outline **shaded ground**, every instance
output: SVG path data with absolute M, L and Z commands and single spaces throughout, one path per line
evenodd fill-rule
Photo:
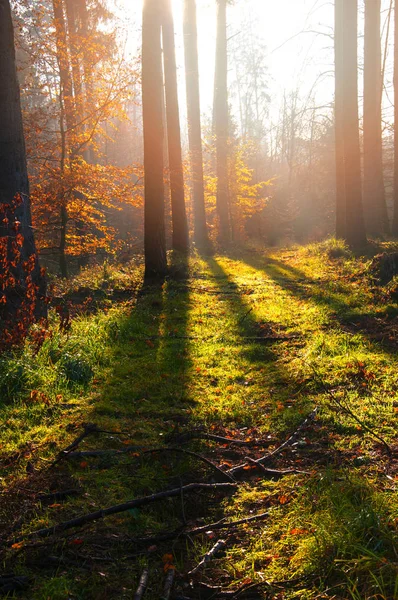
M 72 320 L 70 329 L 59 332 L 55 316 L 51 334 L 37 353 L 28 345 L 22 354 L 3 358 L 0 466 L 2 481 L 0 508 L 3 572 L 0 576 L 0 593 L 31 599 L 114 599 L 133 597 L 143 570 L 149 567 L 149 580 L 145 598 L 160 598 L 168 570 L 176 571 L 172 598 L 260 597 L 267 598 L 393 598 L 398 596 L 396 518 L 398 374 L 396 353 L 397 304 L 374 287 L 366 271 L 367 261 L 344 255 L 333 259 L 327 245 L 273 252 L 245 252 L 208 259 L 192 258 L 187 265 L 175 258 L 170 278 L 160 285 L 141 288 L 141 267 L 84 275 L 60 295 L 80 304 L 81 291 L 91 284 L 92 297 L 106 296 Z M 178 494 L 41 538 L 29 537 L 31 533 L 83 515 L 158 492 L 176 489 Z M 220 538 L 227 542 L 224 548 L 205 569 L 188 574 Z M 230 483 L 232 476 L 237 486 L 185 489 L 191 483 Z M 58 453 L 87 432 L 66 456 Z M 226 522 L 199 532 L 194 530 L 222 519 Z M 252 462 L 275 452 L 260 467 Z M 260 517 L 234 526 L 232 521 Z M 316 405 L 319 412 L 304 425 Z M 283 452 L 277 449 L 288 440 Z

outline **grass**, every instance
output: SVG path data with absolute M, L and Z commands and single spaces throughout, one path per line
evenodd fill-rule
M 210 258 L 194 256 L 187 262 L 172 256 L 172 276 L 158 285 L 142 287 L 142 267 L 138 262 L 122 267 L 108 265 L 85 271 L 69 284 L 55 282 L 57 296 L 80 299 L 69 330 L 60 330 L 58 315 L 51 314 L 50 334 L 39 351 L 29 340 L 22 350 L 0 358 L 0 518 L 4 538 L 10 539 L 17 532 L 27 533 L 96 509 L 208 477 L 214 472 L 192 457 L 168 452 L 146 455 L 144 449 L 174 445 L 177 435 L 199 427 L 227 437 L 269 438 L 271 451 L 292 433 L 316 404 L 320 408 L 316 420 L 291 448 L 273 463 L 274 468 L 294 468 L 304 472 L 271 479 L 252 473 L 233 495 L 203 494 L 136 509 L 38 543 L 3 551 L 4 571 L 30 576 L 31 584 L 16 596 L 32 600 L 132 598 L 143 566 L 149 564 L 152 576 L 146 598 L 160 597 L 164 554 L 171 554 L 179 576 L 187 573 L 214 543 L 214 534 L 138 547 L 133 538 L 180 527 L 185 521 L 190 527 L 227 516 L 232 519 L 268 511 L 268 519 L 226 532 L 228 540 L 225 556 L 214 561 L 199 579 L 234 590 L 242 584 L 260 584 L 256 591 L 264 598 L 313 598 L 394 599 L 398 593 L 396 523 L 398 518 L 396 448 L 398 371 L 396 318 L 398 305 L 373 283 L 367 272 L 372 256 L 354 257 L 341 243 L 333 240 L 319 244 L 271 251 L 245 250 Z M 83 424 L 90 422 L 111 433 L 91 434 L 80 444 L 79 450 L 138 447 L 130 453 L 62 461 L 50 467 L 57 453 L 81 433 Z M 186 448 L 202 453 L 224 469 L 243 460 L 248 451 L 255 459 L 265 451 L 240 449 L 193 439 Z M 394 453 L 389 457 L 378 440 L 333 401 L 333 396 L 351 409 L 366 426 L 386 439 Z M 64 501 L 48 503 L 37 500 L 40 494 L 76 487 L 81 493 Z M 183 578 L 177 576 L 177 593 L 189 595 L 182 587 Z M 124 291 L 116 301 L 114 290 Z

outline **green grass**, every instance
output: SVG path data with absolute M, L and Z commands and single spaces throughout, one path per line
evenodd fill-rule
M 397 597 L 397 473 L 393 457 L 389 457 L 376 439 L 333 401 L 333 397 L 346 404 L 363 423 L 395 448 L 398 398 L 396 319 L 398 306 L 374 287 L 367 273 L 371 257 L 354 257 L 342 243 L 330 240 L 321 244 L 272 251 L 246 250 L 210 258 L 194 255 L 188 263 L 171 256 L 173 276 L 156 286 L 142 287 L 142 266 L 136 262 L 124 267 L 109 265 L 85 271 L 68 285 L 56 282 L 58 295 L 70 295 L 80 290 L 132 290 L 131 296 L 75 310 L 70 331 L 59 331 L 59 318 L 51 313 L 49 335 L 39 351 L 29 340 L 22 350 L 0 358 L 0 522 L 7 538 L 13 537 L 10 528 L 27 533 L 112 504 L 207 477 L 213 472 L 191 457 L 163 452 L 146 456 L 141 450 L 173 444 L 176 435 L 201 426 L 224 436 L 273 438 L 272 450 L 294 431 L 316 404 L 320 407 L 316 421 L 299 439 L 292 452 L 282 453 L 274 468 L 295 468 L 306 473 L 267 480 L 257 472 L 231 496 L 201 495 L 195 498 L 171 500 L 118 515 L 46 541 L 43 545 L 3 551 L 4 570 L 34 577 L 29 588 L 17 596 L 34 600 L 70 598 L 132 598 L 143 566 L 149 564 L 152 573 L 148 598 L 160 597 L 164 554 L 172 553 L 178 573 L 185 574 L 215 542 L 208 536 L 156 544 L 138 549 L 132 538 L 178 528 L 184 520 L 192 526 L 224 517 L 236 518 L 269 510 L 268 519 L 240 528 L 229 537 L 225 557 L 215 560 L 201 578 L 234 589 L 244 582 L 261 583 L 264 597 L 386 599 Z M 121 455 L 63 461 L 50 468 L 57 453 L 79 435 L 88 421 L 111 433 L 91 434 L 78 449 L 126 448 L 125 444 L 137 446 L 137 451 Z M 186 445 L 224 466 L 241 462 L 248 450 L 237 451 L 201 440 Z M 37 501 L 37 494 L 73 487 L 80 488 L 82 494 L 51 505 Z M 57 567 L 44 563 L 48 555 L 64 560 Z

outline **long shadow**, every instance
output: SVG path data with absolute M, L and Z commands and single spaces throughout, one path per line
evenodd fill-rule
M 220 291 L 229 290 L 223 297 L 229 312 L 234 319 L 234 332 L 226 332 L 226 338 L 238 334 L 236 342 L 240 348 L 239 354 L 243 360 L 248 362 L 250 370 L 261 383 L 262 399 L 255 397 L 250 401 L 253 407 L 251 422 L 246 424 L 254 426 L 260 424 L 256 419 L 260 418 L 264 421 L 277 406 L 280 411 L 284 402 L 286 401 L 302 387 L 301 383 L 281 368 L 279 361 L 280 355 L 280 345 L 285 341 L 283 337 L 279 340 L 268 340 L 266 335 L 262 340 L 262 324 L 256 320 L 250 304 L 244 297 L 239 287 L 215 258 L 208 258 L 207 262 L 215 282 Z M 290 407 L 282 413 L 278 413 L 278 423 L 283 425 L 288 430 L 302 420 L 302 403 L 298 401 L 296 407 Z M 248 397 L 251 397 L 251 389 L 249 384 L 248 389 Z M 306 402 L 305 396 L 301 399 Z
M 114 334 L 115 343 L 111 355 L 112 370 L 108 379 L 105 383 L 100 404 L 96 408 L 96 413 L 122 416 L 128 419 L 137 441 L 153 438 L 153 433 L 166 434 L 176 421 L 185 421 L 184 413 L 189 402 L 186 396 L 186 388 L 189 365 L 187 326 L 190 306 L 189 289 L 186 280 L 188 266 L 184 257 L 173 257 L 170 268 L 172 276 L 161 282 L 145 285 L 139 294 L 135 308 L 117 327 Z
M 397 350 L 396 345 L 385 343 L 375 339 L 376 329 L 374 321 L 376 316 L 375 312 L 359 312 L 355 309 L 361 304 L 353 302 L 351 297 L 352 291 L 342 284 L 331 280 L 327 282 L 314 280 L 310 278 L 302 271 L 282 261 L 273 258 L 261 256 L 261 258 L 251 255 L 243 255 L 239 255 L 239 260 L 252 267 L 263 272 L 268 276 L 279 286 L 294 296 L 329 309 L 329 316 L 337 321 L 344 330 L 361 334 L 376 347 L 395 355 Z M 333 285 L 333 290 L 328 287 Z

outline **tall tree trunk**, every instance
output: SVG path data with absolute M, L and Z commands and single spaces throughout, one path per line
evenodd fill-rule
M 376 234 L 387 233 L 389 228 L 383 177 L 382 152 L 381 106 L 382 96 L 382 77 L 380 21 L 381 0 L 365 0 L 364 68 L 364 104 L 363 127 L 364 167 L 364 187 L 363 192 L 364 210 L 366 229 L 369 233 Z
M 78 0 L 77 9 L 79 16 L 81 31 L 81 39 L 86 41 L 82 49 L 82 60 L 84 87 L 84 98 L 82 103 L 84 107 L 85 112 L 84 116 L 86 120 L 90 113 L 90 109 L 93 105 L 93 92 L 92 69 L 92 65 L 90 59 L 90 37 L 89 20 L 86 0 Z M 85 146 L 84 157 L 86 161 L 92 164 L 96 163 L 96 155 L 94 145 L 90 142 Z M 86 130 L 90 124 L 85 122 Z
M 190 156 L 191 173 L 193 192 L 194 236 L 195 243 L 199 249 L 208 249 L 209 243 L 207 231 L 205 205 L 203 170 L 203 161 L 201 127 L 200 102 L 199 77 L 197 35 L 196 0 L 184 0 L 184 41 L 187 111 L 188 129 Z
M 219 222 L 219 236 L 220 242 L 224 244 L 230 242 L 229 203 L 228 180 L 228 135 L 229 131 L 227 73 L 227 31 L 226 8 L 226 0 L 217 0 L 217 32 L 215 77 L 214 108 L 214 119 L 216 142 L 216 165 L 217 187 L 216 203 Z
M 345 193 L 344 168 L 344 138 L 343 133 L 344 129 L 343 118 L 344 69 L 343 36 L 343 4 L 344 0 L 335 0 L 335 17 L 334 40 L 335 66 L 335 101 L 334 105 L 335 127 L 335 162 L 336 184 L 336 237 L 344 239 L 346 234 Z
M 76 116 L 81 122 L 83 119 L 83 107 L 82 84 L 81 70 L 79 53 L 80 49 L 79 47 L 81 43 L 78 22 L 78 18 L 76 0 L 66 0 L 66 9 L 68 28 L 68 44 L 71 61 L 71 65 L 73 81 L 73 89 L 76 108 Z
M 361 175 L 359 131 L 358 108 L 358 74 L 357 51 L 358 11 L 357 0 L 343 0 L 344 17 L 343 38 L 344 64 L 343 122 L 345 182 L 346 212 L 346 232 L 345 239 L 352 248 L 360 248 L 366 244 L 366 237 L 364 225 L 362 202 Z
M 64 169 L 66 157 L 73 160 L 74 151 L 73 148 L 73 137 L 75 133 L 75 106 L 73 94 L 73 84 L 72 80 L 68 49 L 68 44 L 62 0 L 53 0 L 53 7 L 54 21 L 56 36 L 57 58 L 59 68 L 60 80 L 61 123 L 62 139 L 63 148 L 62 148 L 61 171 L 65 170 Z M 68 219 L 68 214 L 65 196 L 63 192 L 60 200 L 60 232 L 59 255 L 59 263 L 61 275 L 65 279 L 68 275 L 66 256 L 66 238 Z M 64 132 L 64 127 L 63 120 L 65 120 L 66 128 L 66 132 Z
M 164 63 L 165 89 L 168 148 L 172 215 L 172 249 L 187 253 L 189 247 L 189 239 L 184 190 L 184 180 L 182 160 L 181 139 L 178 96 L 177 73 L 174 34 L 174 27 L 171 0 L 164 0 L 163 20 L 162 24 Z
M 144 0 L 143 9 L 142 42 L 142 94 L 144 142 L 145 198 L 144 218 L 145 278 L 161 277 L 165 275 L 167 267 L 165 235 L 164 194 L 163 171 L 163 129 L 162 114 L 163 92 L 163 80 L 161 46 L 161 17 L 157 0 Z
M 393 236 L 398 236 L 398 0 L 395 0 L 394 9 L 394 20 L 395 24 L 394 43 L 394 192 L 393 190 L 394 198 L 394 211 L 392 229 Z
M 45 281 L 40 271 L 36 250 L 32 225 L 29 194 L 29 188 L 19 89 L 16 68 L 14 44 L 14 33 L 9 0 L 0 0 L 0 172 L 0 274 L 1 320 L 5 321 L 20 308 L 29 291 L 30 282 L 35 288 L 33 312 L 37 317 L 46 315 L 45 294 Z M 15 285 L 10 285 L 9 275 L 15 279 Z

